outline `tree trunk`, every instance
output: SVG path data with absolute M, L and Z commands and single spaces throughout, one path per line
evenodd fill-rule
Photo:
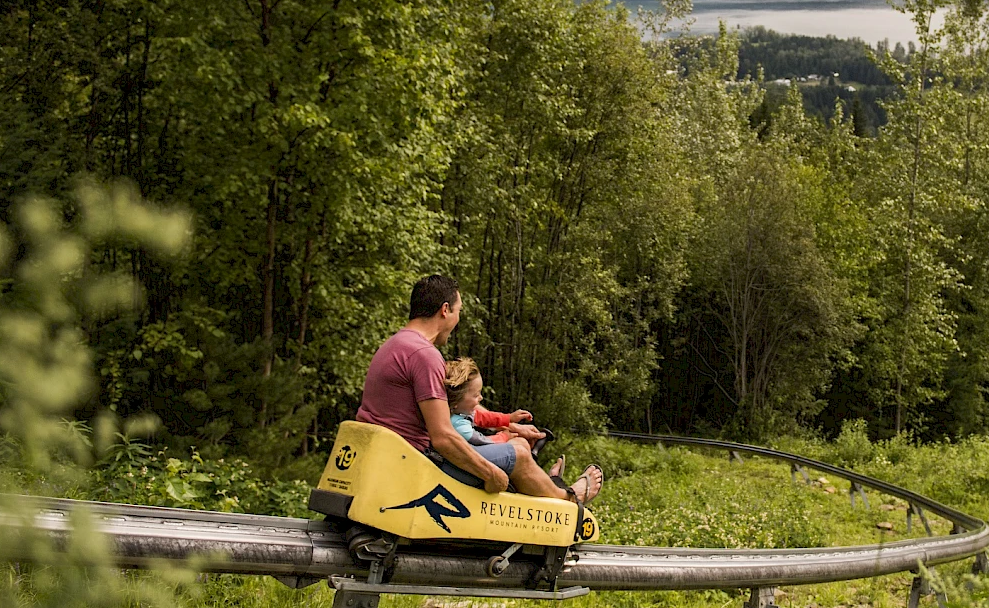
M 274 355 L 273 346 L 273 311 L 274 289 L 276 229 L 277 205 L 278 188 L 276 177 L 269 183 L 267 213 L 267 228 L 266 232 L 267 250 L 263 272 L 263 302 L 262 339 L 265 346 L 263 369 L 263 378 L 269 378 L 272 372 Z M 260 424 L 263 428 L 265 423 L 266 407 L 266 402 L 262 399 Z
M 906 253 L 904 276 L 904 297 L 902 315 L 904 325 L 901 335 L 904 343 L 909 342 L 909 315 L 911 308 L 911 289 L 912 251 L 916 198 L 918 186 L 919 167 L 922 154 L 921 144 L 923 121 L 924 82 L 928 52 L 928 42 L 925 38 L 922 50 L 920 70 L 918 76 L 918 104 L 913 145 L 913 161 L 910 178 L 910 190 L 908 202 L 908 215 Z M 903 388 L 906 369 L 906 355 L 907 349 L 905 344 L 901 349 L 901 355 L 898 367 L 896 387 L 896 403 L 894 427 L 897 435 L 901 432 L 904 409 Z M 930 33 L 932 14 L 927 15 L 927 33 Z

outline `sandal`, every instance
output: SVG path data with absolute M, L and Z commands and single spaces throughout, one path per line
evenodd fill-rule
M 603 470 L 598 464 L 590 464 L 584 471 L 578 479 L 585 479 L 585 488 L 583 492 L 582 503 L 587 504 L 594 500 L 603 488 L 604 476 Z M 597 469 L 601 474 L 601 485 L 597 492 L 594 496 L 588 497 L 592 484 L 590 473 L 591 469 Z

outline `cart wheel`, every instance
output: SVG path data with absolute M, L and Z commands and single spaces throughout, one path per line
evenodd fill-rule
M 379 538 L 368 529 L 362 526 L 354 526 L 346 531 L 346 539 L 348 543 L 348 548 L 350 552 L 355 558 L 360 559 L 358 556 L 363 547 L 370 544 Z
M 488 576 L 495 578 L 500 577 L 508 567 L 508 561 L 503 555 L 496 555 L 488 559 L 486 569 Z

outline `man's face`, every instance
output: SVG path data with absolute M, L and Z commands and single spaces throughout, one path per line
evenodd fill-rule
M 444 324 L 437 338 L 436 345 L 441 346 L 446 344 L 452 332 L 458 323 L 462 306 L 462 301 L 459 292 L 457 292 L 454 303 L 444 303 L 442 310 L 445 314 L 443 318 Z

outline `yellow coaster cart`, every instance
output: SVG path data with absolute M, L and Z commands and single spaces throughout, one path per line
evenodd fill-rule
M 502 575 L 513 556 L 538 563 L 527 583 L 530 598 L 565 599 L 555 590 L 557 577 L 565 565 L 570 548 L 576 544 L 598 540 L 599 524 L 590 511 L 571 501 L 503 492 L 494 495 L 464 484 L 446 475 L 436 464 L 393 431 L 380 426 L 352 421 L 342 423 L 318 487 L 310 494 L 309 509 L 344 522 L 350 550 L 355 559 L 368 565 L 370 586 L 387 582 L 399 546 L 412 551 L 422 547 L 456 547 L 488 552 L 487 573 L 492 578 Z M 551 589 L 539 596 L 538 588 Z

